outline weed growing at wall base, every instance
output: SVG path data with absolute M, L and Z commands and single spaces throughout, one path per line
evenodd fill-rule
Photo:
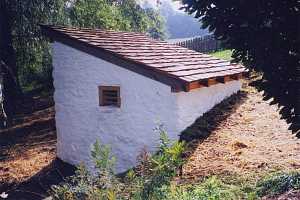
M 91 155 L 95 164 L 95 174 L 90 173 L 85 167 L 84 165 L 80 165 L 77 170 L 75 175 L 71 177 L 63 183 L 61 185 L 53 186 L 51 193 L 54 199 L 62 199 L 66 200 L 73 199 L 97 199 L 102 200 L 125 199 L 158 199 L 165 193 L 164 188 L 169 187 L 171 180 L 183 163 L 181 156 L 184 150 L 184 143 L 176 141 L 172 143 L 167 136 L 167 134 L 161 126 L 157 129 L 160 135 L 160 145 L 157 153 L 153 155 L 146 153 L 144 157 L 140 161 L 140 165 L 134 170 L 130 170 L 124 179 L 118 178 L 113 172 L 115 158 L 111 155 L 109 146 L 103 145 L 98 141 L 96 141 L 91 152 Z
M 92 147 L 91 155 L 95 164 L 95 174 L 88 171 L 83 164 L 79 165 L 75 175 L 69 178 L 63 183 L 59 185 L 53 186 L 50 192 L 54 200 L 123 200 L 127 199 L 138 200 L 232 200 L 240 199 L 255 200 L 262 196 L 269 196 L 281 194 L 291 189 L 296 190 L 300 189 L 300 172 L 283 173 L 268 175 L 256 184 L 250 186 L 246 182 L 240 183 L 225 183 L 215 176 L 206 178 L 202 182 L 195 185 L 184 184 L 180 185 L 173 181 L 175 176 L 179 176 L 178 172 L 184 163 L 182 156 L 186 145 L 182 142 L 171 142 L 163 129 L 160 125 L 157 129 L 160 135 L 160 142 L 157 153 L 152 155 L 144 150 L 138 158 L 139 164 L 136 168 L 129 170 L 125 176 L 121 177 L 114 174 L 114 167 L 115 159 L 111 153 L 109 146 L 101 144 L 98 140 Z

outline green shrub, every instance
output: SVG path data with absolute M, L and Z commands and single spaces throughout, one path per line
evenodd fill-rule
M 290 172 L 288 173 L 278 173 L 270 175 L 258 182 L 257 187 L 257 192 L 259 196 L 281 194 L 289 190 L 294 189 L 296 189 L 294 190 L 300 189 L 300 173 L 298 172 Z
M 66 200 L 73 199 L 77 200 L 90 199 L 108 200 L 121 199 L 134 199 L 138 200 L 151 199 L 161 199 L 165 192 L 165 188 L 169 188 L 171 180 L 183 163 L 181 155 L 184 150 L 184 143 L 176 141 L 172 143 L 167 136 L 167 134 L 160 125 L 157 129 L 160 135 L 160 144 L 157 154 L 151 155 L 145 151 L 140 160 L 139 170 L 135 171 L 130 169 L 122 183 L 114 174 L 114 167 L 115 159 L 111 154 L 110 146 L 103 145 L 98 141 L 96 141 L 91 152 L 91 155 L 95 164 L 96 173 L 92 174 L 81 164 L 76 171 L 76 174 L 67 179 L 64 183 L 56 186 L 52 186 L 51 194 L 54 199 Z
M 164 186 L 169 186 L 171 180 L 176 174 L 178 170 L 183 164 L 182 154 L 185 148 L 183 147 L 185 146 L 183 142 L 179 142 L 177 141 L 172 143 L 169 139 L 167 135 L 162 126 L 159 126 L 156 130 L 160 135 L 160 144 L 158 152 L 147 160 L 141 162 L 145 165 L 149 166 L 144 168 L 149 171 L 143 173 L 144 184 L 141 193 L 142 199 L 155 199 L 161 197 L 163 190 L 160 189 Z
M 201 199 L 205 200 L 207 199 L 211 200 L 228 199 L 232 200 L 239 199 L 242 197 L 242 193 L 240 189 L 237 186 L 227 185 L 223 183 L 215 177 L 212 177 L 208 179 L 203 183 L 197 187 L 193 193 L 199 200 Z
M 117 193 L 119 193 L 122 187 L 121 183 L 113 174 L 113 168 L 115 159 L 110 153 L 110 148 L 105 145 L 101 145 L 99 141 L 96 141 L 93 147 L 91 155 L 95 163 L 96 174 L 91 174 L 82 163 L 77 169 L 75 175 L 68 178 L 65 182 L 60 185 L 52 186 L 52 190 L 50 192 L 52 195 L 53 199 L 62 200 L 83 200 L 87 199 L 92 200 L 113 200 L 117 199 Z
M 258 198 L 255 193 L 244 193 L 240 187 L 223 183 L 223 182 L 215 177 L 210 177 L 200 184 L 193 186 L 180 186 L 176 185 L 164 186 L 160 188 L 160 195 L 155 199 L 170 200 L 234 200 L 243 199 L 254 200 Z

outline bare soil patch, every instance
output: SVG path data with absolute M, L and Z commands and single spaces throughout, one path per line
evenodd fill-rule
M 0 131 L 0 147 L 1 151 L 0 160 L 0 182 L 8 184 L 13 183 L 18 183 L 24 181 L 32 176 L 44 167 L 50 164 L 55 157 L 56 151 L 55 147 L 56 145 L 56 137 L 54 117 L 53 102 L 51 97 L 33 97 L 33 103 L 25 102 L 29 104 L 27 110 L 24 110 L 15 117 L 13 127 Z
M 272 197 L 268 197 L 268 196 L 262 198 L 262 200 L 299 200 L 300 198 L 300 191 L 298 190 L 293 190 L 289 191 L 283 194 Z
M 71 175 L 74 171 L 73 167 L 56 159 L 56 130 L 55 126 L 53 100 L 51 95 L 42 96 L 36 95 L 31 96 L 27 96 L 21 109 L 13 121 L 13 126 L 8 129 L 0 130 L 0 194 L 4 192 L 8 193 L 8 199 L 41 199 L 45 198 L 51 184 L 58 184 L 66 176 Z
M 247 86 L 247 88 L 241 93 L 230 98 L 219 105 L 196 122 L 193 129 L 197 129 L 199 135 L 209 130 L 211 135 L 206 139 L 194 139 L 189 144 L 189 150 L 187 153 L 187 162 L 182 169 L 183 179 L 193 182 L 210 175 L 237 174 L 240 176 L 247 175 L 257 178 L 261 175 L 273 170 L 295 170 L 300 169 L 300 141 L 288 130 L 288 126 L 285 121 L 280 119 L 276 106 L 270 106 L 267 102 L 263 101 L 261 93 L 257 92 L 254 88 Z M 207 126 L 198 126 L 203 122 Z

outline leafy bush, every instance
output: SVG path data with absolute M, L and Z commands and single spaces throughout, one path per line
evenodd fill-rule
M 259 196 L 281 194 L 289 190 L 293 189 L 298 190 L 296 189 L 300 189 L 300 173 L 298 172 L 291 172 L 287 173 L 279 173 L 268 176 L 259 182 L 258 181 L 257 188 L 257 192 Z
M 184 149 L 184 143 L 180 142 L 171 143 L 166 133 L 160 125 L 157 129 L 160 135 L 160 143 L 158 152 L 152 156 L 149 153 L 145 152 L 140 156 L 140 165 L 136 171 L 130 170 L 125 177 L 123 182 L 114 175 L 113 167 L 114 169 L 115 158 L 111 155 L 109 146 L 105 145 L 101 145 L 99 141 L 96 141 L 91 152 L 91 155 L 95 164 L 96 174 L 92 174 L 82 165 L 79 166 L 75 175 L 66 180 L 66 182 L 56 186 L 53 186 L 51 193 L 54 199 L 62 199 L 66 200 L 73 199 L 77 200 L 88 199 L 105 199 L 109 200 L 118 199 L 157 199 L 163 196 L 164 188 L 169 187 L 171 179 L 175 176 L 179 168 L 183 163 L 181 156 Z
M 92 174 L 87 170 L 83 164 L 78 167 L 75 174 L 66 180 L 66 182 L 56 186 L 52 186 L 52 190 L 51 193 L 53 198 L 59 200 L 82 200 L 86 199 L 103 200 L 113 200 L 117 198 L 116 195 L 121 190 L 122 186 L 121 182 L 113 175 L 114 157 L 110 155 L 110 150 L 109 146 L 105 145 L 101 145 L 99 141 L 96 141 L 93 147 L 91 155 L 95 163 L 96 174 Z
M 219 180 L 215 178 L 217 177 L 213 177 L 208 179 L 198 187 L 197 187 L 193 193 L 194 193 L 198 200 L 199 199 L 209 199 L 213 200 L 222 199 L 239 199 L 242 195 L 242 193 L 238 187 L 224 184 Z
M 223 183 L 223 182 L 215 177 L 212 177 L 207 179 L 199 185 L 191 186 L 192 185 L 180 186 L 173 184 L 169 186 L 164 186 L 160 188 L 160 195 L 155 198 L 151 198 L 151 199 L 174 200 L 228 200 L 245 199 L 252 200 L 257 199 L 256 194 L 252 192 L 248 193 L 243 192 L 240 187 Z
M 181 156 L 184 150 L 184 143 L 176 141 L 172 144 L 162 126 L 160 126 L 156 129 L 160 135 L 160 144 L 158 152 L 145 162 L 143 160 L 144 165 L 148 165 L 147 170 L 149 171 L 143 173 L 144 184 L 141 193 L 142 199 L 150 199 L 161 196 L 161 192 L 160 188 L 164 186 L 169 186 L 171 180 L 176 174 L 178 170 L 183 164 L 183 160 Z

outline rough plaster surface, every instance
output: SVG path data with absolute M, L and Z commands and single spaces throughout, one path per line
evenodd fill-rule
M 181 92 L 176 94 L 177 100 L 176 98 L 177 106 L 177 117 L 178 115 L 177 124 L 177 130 L 182 131 L 193 123 L 198 117 L 202 116 L 205 112 L 209 111 L 212 107 L 221 102 L 224 98 L 228 97 L 233 94 L 240 90 L 242 85 L 241 81 L 231 81 L 224 84 L 218 84 L 203 88 L 196 89 L 189 92 Z
M 92 163 L 90 157 L 91 145 L 98 139 L 103 143 L 111 145 L 113 154 L 117 157 L 116 172 L 121 172 L 126 170 L 136 164 L 136 157 L 145 146 L 149 151 L 154 151 L 158 143 L 159 135 L 152 130 L 160 123 L 163 124 L 171 139 L 176 139 L 182 130 L 193 123 L 195 119 L 201 115 L 223 99 L 240 89 L 241 85 L 240 81 L 233 81 L 226 84 L 220 84 L 207 88 L 200 89 L 189 92 L 172 93 L 170 87 L 166 85 L 120 67 L 57 42 L 53 43 L 53 64 L 54 68 L 53 72 L 55 92 L 54 95 L 56 115 L 56 122 L 58 142 L 57 143 L 57 156 L 63 160 L 72 164 L 78 164 L 84 161 L 91 169 Z M 121 108 L 109 107 L 99 107 L 98 85 L 116 85 L 121 87 Z

